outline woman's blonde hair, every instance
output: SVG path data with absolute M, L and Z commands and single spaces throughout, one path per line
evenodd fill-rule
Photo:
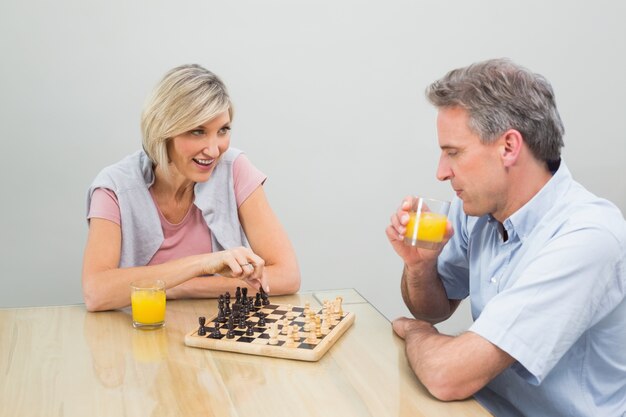
M 225 85 L 216 75 L 199 65 L 191 64 L 177 67 L 169 71 L 156 87 L 146 104 L 141 119 L 141 127 L 143 139 L 143 148 L 152 161 L 167 172 L 169 160 L 167 150 L 167 143 L 173 137 L 188 131 L 211 120 L 224 111 L 228 111 L 231 119 L 233 118 L 233 107 Z

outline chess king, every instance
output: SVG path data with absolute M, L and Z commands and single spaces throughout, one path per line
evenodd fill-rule
M 433 250 L 405 245 L 403 239 L 409 217 L 408 200 L 402 202 L 386 230 L 387 238 L 405 265 L 400 282 L 403 298 L 414 317 L 394 320 L 392 329 L 405 340 L 407 358 L 416 375 L 434 396 L 445 401 L 474 397 L 496 416 L 626 416 L 626 223 L 618 207 L 590 193 L 574 180 L 561 156 L 563 128 L 550 83 L 543 77 L 505 59 L 495 59 L 453 70 L 427 88 L 427 98 L 438 108 L 437 129 L 441 152 L 436 178 L 449 182 L 457 195 L 451 206 L 443 248 Z M 457 336 L 440 335 L 433 325 L 448 318 L 468 296 L 474 321 L 469 330 Z

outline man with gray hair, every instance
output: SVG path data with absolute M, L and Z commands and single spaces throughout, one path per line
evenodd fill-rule
M 611 203 L 590 193 L 574 180 L 560 155 L 564 130 L 548 80 L 506 59 L 495 59 L 452 71 L 427 89 L 427 98 L 438 108 L 437 127 L 441 152 L 436 178 L 449 181 L 457 196 L 452 202 L 443 246 L 435 250 L 404 245 L 403 238 L 409 218 L 409 198 L 403 201 L 386 230 L 388 239 L 405 264 L 400 284 L 403 298 L 415 319 L 399 318 L 393 322 L 393 330 L 405 340 L 407 359 L 418 378 L 435 397 L 448 401 L 472 396 L 497 416 L 626 416 L 626 223 L 620 210 Z M 469 330 L 457 336 L 440 335 L 433 324 L 446 320 L 468 296 L 474 321 Z

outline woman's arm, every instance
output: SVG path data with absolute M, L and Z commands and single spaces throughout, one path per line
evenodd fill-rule
M 262 186 L 258 186 L 242 204 L 239 208 L 239 218 L 253 252 L 262 258 L 265 262 L 263 274 L 269 288 L 267 292 L 273 295 L 289 294 L 297 292 L 300 287 L 300 273 L 295 252 L 284 229 L 273 212 L 266 197 Z M 215 297 L 227 291 L 233 291 L 234 286 L 246 286 L 252 290 L 253 278 L 246 283 L 238 280 L 235 285 L 231 279 L 217 276 L 206 278 L 194 278 L 180 285 L 168 292 L 168 297 L 175 298 L 194 298 Z
M 130 305 L 130 282 L 149 278 L 164 280 L 167 291 L 176 293 L 175 287 L 195 277 L 212 274 L 220 274 L 229 277 L 238 278 L 253 282 L 261 282 L 265 261 L 247 248 L 241 247 L 219 252 L 189 256 L 157 265 L 126 268 L 119 268 L 121 248 L 121 227 L 114 222 L 99 218 L 91 218 L 88 237 L 84 258 L 82 279 L 84 299 L 87 309 L 91 311 L 110 310 Z M 247 263 L 253 264 L 253 268 L 240 266 Z M 228 280 L 232 278 L 219 277 L 220 282 Z
M 275 295 L 296 293 L 299 289 L 301 282 L 301 276 L 295 252 L 286 232 L 271 208 L 264 192 L 263 186 L 259 186 L 241 205 L 239 209 L 240 220 L 249 242 L 252 250 L 258 255 L 265 260 L 265 266 L 264 273 L 267 279 L 271 294 Z

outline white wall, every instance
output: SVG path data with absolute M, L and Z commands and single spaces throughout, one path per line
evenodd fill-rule
M 79 1 L 3 0 L 0 6 L 0 119 L 2 128 L 0 246 L 2 287 L 0 306 L 24 306 L 81 302 L 80 277 L 82 252 L 86 234 L 84 191 L 97 172 L 140 146 L 138 122 L 144 99 L 165 71 L 179 64 L 197 62 L 218 73 L 227 83 L 236 106 L 233 145 L 245 149 L 253 162 L 270 176 L 265 191 L 296 246 L 303 274 L 303 290 L 353 286 L 390 318 L 406 313 L 399 294 L 400 263 L 383 236 L 388 219 L 402 197 L 412 192 L 450 198 L 449 184 L 436 183 L 435 172 L 438 152 L 435 133 L 435 111 L 424 100 L 423 88 L 452 68 L 488 58 L 507 56 L 552 80 L 566 131 L 565 157 L 576 178 L 594 192 L 615 202 L 626 213 L 626 186 L 624 180 L 625 135 L 622 127 L 625 91 L 626 6 L 622 2 L 542 1 L 400 1 L 324 0 L 296 2 L 291 0 L 183 1 L 146 0 L 94 2 Z M 456 332 L 467 324 L 466 310 L 445 329 Z

